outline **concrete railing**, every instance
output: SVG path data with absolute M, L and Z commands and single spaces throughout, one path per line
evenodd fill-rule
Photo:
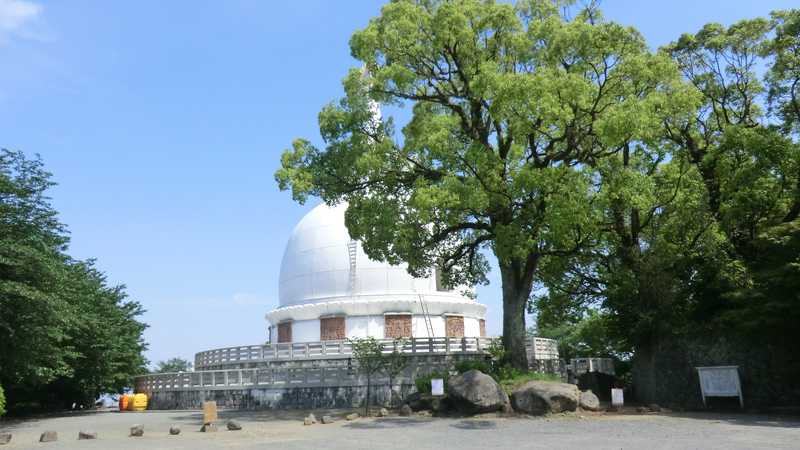
M 200 370 L 215 368 L 230 364 L 284 360 L 300 360 L 330 358 L 347 358 L 352 357 L 352 347 L 348 341 L 319 341 L 321 342 L 284 343 L 223 348 L 200 352 L 195 355 L 195 369 Z M 435 337 L 433 338 L 417 338 L 405 339 L 398 350 L 407 354 L 457 354 L 484 353 L 496 338 L 488 337 Z M 383 339 L 379 341 L 384 344 L 384 352 L 389 353 L 394 350 L 395 341 L 391 339 Z
M 254 362 L 319 359 L 328 358 L 352 358 L 352 347 L 347 340 L 297 343 L 283 343 L 222 348 L 196 353 L 194 366 L 196 370 L 218 369 L 225 365 Z M 409 354 L 460 354 L 485 353 L 496 337 L 435 337 L 431 338 L 417 338 L 405 339 L 400 351 Z M 528 341 L 528 358 L 537 360 L 558 359 L 557 342 L 551 339 L 535 337 Z M 391 339 L 383 339 L 384 351 L 388 353 L 394 350 L 395 341 Z

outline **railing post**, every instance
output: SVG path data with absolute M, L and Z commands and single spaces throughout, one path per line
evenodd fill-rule
M 462 353 L 466 353 L 467 350 L 466 339 L 467 338 L 463 337 L 461 339 L 461 351 Z
M 450 354 L 450 344 L 451 338 L 449 337 L 445 337 L 445 352 L 446 354 Z
M 216 372 L 212 372 L 212 386 L 216 386 Z

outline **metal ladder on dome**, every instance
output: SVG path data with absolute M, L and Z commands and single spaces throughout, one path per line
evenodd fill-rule
M 426 326 L 426 330 L 429 338 L 433 338 L 433 329 L 432 322 L 430 318 L 429 310 L 422 294 L 418 294 L 422 312 L 423 312 L 423 318 Z
M 350 275 L 349 282 L 349 288 L 351 295 L 355 292 L 357 278 L 356 271 L 357 249 L 357 241 L 352 239 L 347 244 L 348 251 Z

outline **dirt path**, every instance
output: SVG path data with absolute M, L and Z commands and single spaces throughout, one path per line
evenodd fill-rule
M 66 415 L 3 423 L 1 428 L 14 434 L 12 442 L 0 449 L 118 449 L 122 450 L 195 449 L 314 449 L 337 450 L 372 449 L 408 449 L 417 450 L 451 448 L 461 450 L 499 448 L 530 449 L 537 448 L 648 449 L 709 449 L 800 448 L 800 419 L 740 414 L 693 414 L 558 416 L 547 418 L 494 418 L 444 419 L 423 417 L 344 420 L 328 425 L 302 426 L 303 412 L 222 412 L 219 432 L 199 433 L 201 414 L 196 411 L 150 411 L 140 413 L 103 412 Z M 52 443 L 37 443 L 38 437 L 43 430 L 56 430 L 60 441 Z M 145 425 L 145 435 L 140 438 L 127 437 L 129 426 L 138 423 Z M 244 426 L 242 431 L 232 432 L 225 429 L 224 420 L 235 417 Z M 82 429 L 98 432 L 98 439 L 93 441 L 77 441 L 77 433 Z M 180 436 L 170 436 L 167 431 L 172 424 L 183 428 Z M 346 411 L 334 411 L 342 416 Z

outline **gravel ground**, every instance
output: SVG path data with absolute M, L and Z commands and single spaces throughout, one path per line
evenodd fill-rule
M 199 433 L 202 413 L 195 411 L 149 411 L 140 413 L 96 412 L 46 417 L 0 424 L 0 429 L 14 433 L 12 441 L 0 449 L 148 449 L 310 449 L 343 450 L 366 449 L 409 449 L 418 450 L 452 448 L 461 450 L 499 448 L 530 449 L 536 448 L 559 449 L 579 448 L 606 449 L 752 449 L 761 448 L 800 449 L 800 418 L 763 416 L 746 414 L 609 414 L 553 416 L 548 418 L 514 418 L 482 417 L 462 419 L 417 417 L 405 418 L 360 419 L 350 422 L 340 419 L 335 424 L 302 426 L 303 412 L 294 411 L 278 412 L 222 412 L 217 433 Z M 59 442 L 38 443 L 38 436 L 45 430 L 58 431 Z M 98 440 L 77 441 L 79 429 L 98 432 Z M 224 421 L 234 417 L 244 426 L 242 431 L 226 431 Z M 132 424 L 144 424 L 144 437 L 127 437 Z M 167 431 L 171 425 L 180 425 L 182 435 L 170 436 Z M 349 411 L 334 411 L 340 418 Z

